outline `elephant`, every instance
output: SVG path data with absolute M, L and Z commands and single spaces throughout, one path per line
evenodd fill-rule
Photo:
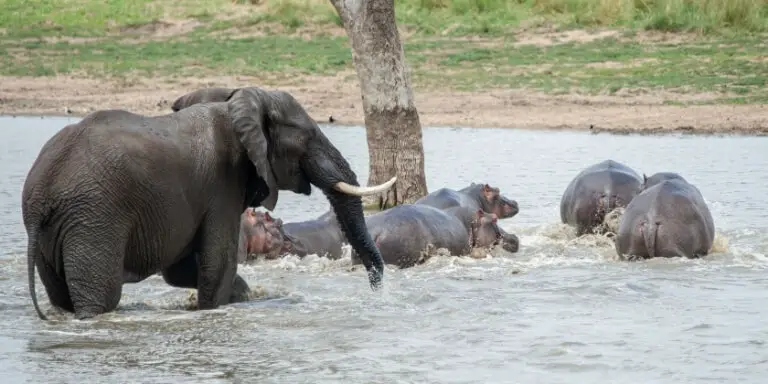
M 227 100 L 233 93 L 236 89 L 216 87 L 209 88 L 203 88 L 186 94 L 176 99 L 171 108 L 174 112 L 178 112 L 180 110 L 192 105 L 197 104 L 213 102 L 222 102 Z
M 678 174 L 671 172 L 653 174 L 650 178 L 643 175 L 645 189 L 630 202 L 620 220 L 615 246 L 617 253 L 621 256 L 627 256 L 631 259 L 638 258 L 675 257 L 696 258 L 707 255 L 712 246 L 715 234 L 714 219 L 699 189 Z
M 576 236 L 601 233 L 605 231 L 603 224 L 606 214 L 619 207 L 626 207 L 635 196 L 640 193 L 642 182 L 639 175 L 632 169 L 621 163 L 609 159 L 585 168 L 570 182 L 562 196 L 560 204 L 560 215 L 562 223 L 576 227 Z
M 501 234 L 497 225 L 497 215 L 478 209 L 474 211 L 466 207 L 453 207 L 453 212 L 442 210 L 425 204 L 402 204 L 366 217 L 366 222 L 371 234 L 380 250 L 385 263 L 403 268 L 411 267 L 425 262 L 430 256 L 428 250 L 432 248 L 445 248 L 453 255 L 470 255 L 474 248 L 489 247 L 501 242 Z M 352 255 L 353 263 L 359 264 L 360 260 L 353 248 Z
M 52 305 L 73 313 L 76 319 L 88 319 L 117 308 L 124 283 L 137 283 L 160 271 L 168 285 L 197 289 L 199 310 L 213 309 L 229 303 L 247 283 L 237 274 L 240 214 L 247 206 L 261 206 L 273 211 L 280 189 L 310 196 L 312 184 L 322 190 L 337 215 L 340 226 L 352 247 L 360 253 L 372 290 L 380 289 L 383 279 L 383 260 L 366 227 L 361 196 L 381 193 L 391 187 L 396 178 L 376 187 L 361 187 L 348 162 L 291 94 L 284 91 L 247 87 L 234 90 L 225 101 L 190 105 L 167 115 L 149 117 L 118 109 L 93 111 L 78 122 L 64 127 L 45 143 L 27 175 L 22 192 L 22 216 L 28 239 L 28 277 L 33 303 L 39 317 L 46 320 L 38 305 L 33 285 L 36 266 Z
M 443 209 L 460 206 L 466 207 L 473 210 L 482 209 L 484 212 L 496 214 L 498 218 L 502 219 L 514 217 L 519 211 L 519 207 L 517 201 L 508 198 L 501 194 L 499 189 L 484 183 L 473 183 L 468 186 L 457 191 L 449 188 L 441 188 L 417 200 L 414 204 L 422 204 L 431 206 L 436 208 Z M 503 240 L 503 248 L 509 252 L 516 253 L 519 249 L 519 239 L 516 235 L 508 233 L 499 227 Z
M 248 260 L 250 255 L 262 255 L 269 259 L 275 259 L 279 257 L 284 245 L 283 242 L 283 237 L 278 228 L 283 223 L 278 219 L 276 220 L 271 217 L 268 212 L 261 212 L 252 207 L 248 207 L 243 212 L 241 216 L 241 220 L 238 251 L 238 263 L 243 263 Z

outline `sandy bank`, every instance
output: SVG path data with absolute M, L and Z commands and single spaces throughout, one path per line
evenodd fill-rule
M 768 107 L 764 105 L 708 105 L 678 106 L 665 104 L 665 100 L 686 101 L 704 101 L 715 96 L 703 94 L 674 95 L 651 92 L 629 95 L 618 94 L 607 96 L 564 95 L 554 96 L 520 90 L 497 90 L 471 93 L 454 91 L 415 89 L 417 106 L 423 126 L 504 127 L 579 129 L 591 129 L 602 131 L 653 133 L 661 131 L 678 131 L 698 133 L 723 133 L 768 134 Z M 337 124 L 363 124 L 362 104 L 357 82 L 350 79 L 349 73 L 333 77 L 305 78 L 286 84 L 243 77 L 174 80 L 170 79 L 139 79 L 126 82 L 66 77 L 48 78 L 0 77 L 0 114 L 69 114 L 81 116 L 98 109 L 121 108 L 148 115 L 169 114 L 171 103 L 178 97 L 194 89 L 211 86 L 225 86 L 232 87 L 256 85 L 271 88 L 279 88 L 291 92 L 317 121 L 327 122 L 331 115 Z

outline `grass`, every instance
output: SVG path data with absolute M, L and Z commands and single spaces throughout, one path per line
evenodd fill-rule
M 710 92 L 720 93 L 719 103 L 763 103 L 768 101 L 768 44 L 768 0 L 397 0 L 397 17 L 404 36 L 407 59 L 418 87 L 439 87 L 473 91 L 494 88 L 526 88 L 554 94 L 574 93 L 597 94 L 634 94 L 660 89 L 681 93 Z M 237 75 L 272 76 L 289 80 L 303 74 L 328 75 L 352 69 L 350 48 L 338 17 L 328 0 L 232 0 L 188 0 L 184 2 L 137 0 L 4 0 L 4 12 L 0 13 L 0 75 L 27 76 L 50 76 L 67 73 L 93 77 L 149 76 L 170 77 Z M 574 38 L 545 45 L 519 39 L 544 36 L 545 32 L 595 28 L 622 31 L 587 41 Z M 678 33 L 676 41 L 652 42 L 642 38 L 647 30 Z M 518 35 L 525 28 L 535 31 Z

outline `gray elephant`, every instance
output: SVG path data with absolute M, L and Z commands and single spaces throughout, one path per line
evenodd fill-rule
M 186 94 L 180 97 L 172 104 L 171 108 L 174 112 L 178 112 L 180 110 L 192 105 L 213 102 L 222 102 L 228 100 L 230 97 L 236 90 L 231 88 L 212 87 L 210 88 L 204 88 Z
M 253 258 L 261 255 L 268 259 L 275 259 L 279 257 L 284 246 L 283 237 L 278 228 L 283 224 L 279 219 L 274 220 L 268 212 L 261 212 L 252 207 L 247 207 L 241 215 L 238 253 L 238 263 L 242 263 Z
M 395 180 L 376 187 L 360 187 L 348 162 L 289 93 L 252 87 L 235 90 L 225 101 L 192 105 L 168 115 L 148 117 L 121 110 L 99 110 L 60 130 L 45 144 L 27 176 L 22 193 L 22 215 L 28 238 L 29 285 L 36 311 L 43 320 L 34 291 L 34 270 L 36 266 L 52 305 L 74 313 L 79 320 L 115 310 L 119 302 L 123 284 L 139 282 L 158 272 L 172 286 L 197 289 L 200 310 L 216 308 L 243 294 L 232 289 L 247 289 L 247 285 L 236 272 L 240 213 L 248 206 L 262 206 L 271 210 L 276 206 L 279 189 L 309 195 L 313 184 L 323 191 L 337 215 L 339 224 L 352 247 L 358 251 L 367 270 L 371 287 L 376 290 L 382 283 L 383 260 L 366 227 L 360 196 L 386 191 Z
M 712 246 L 715 233 L 714 222 L 710 211 L 702 195 L 697 187 L 689 183 L 681 175 L 671 172 L 653 174 L 650 178 L 644 177 L 645 189 L 630 202 L 620 220 L 615 246 L 618 254 L 630 258 L 678 257 L 695 258 L 707 255 Z
M 366 217 L 366 221 L 371 234 L 380 250 L 385 263 L 405 268 L 420 264 L 427 260 L 430 256 L 428 252 L 430 248 L 445 248 L 453 255 L 469 255 L 475 248 L 490 247 L 501 241 L 501 234 L 496 223 L 497 215 L 483 212 L 482 210 L 472 211 L 465 207 L 453 207 L 449 212 L 426 205 L 403 204 Z M 356 252 L 353 248 L 352 255 L 353 263 L 360 263 Z
M 481 208 L 485 213 L 494 213 L 498 218 L 502 219 L 514 217 L 519 211 L 519 207 L 517 201 L 508 198 L 501 194 L 499 189 L 483 183 L 471 183 L 470 185 L 457 191 L 449 188 L 441 188 L 417 200 L 414 204 L 420 204 L 427 205 L 443 210 L 454 207 L 465 207 L 473 211 Z M 519 239 L 516 235 L 508 233 L 499 227 L 503 240 L 503 248 L 509 252 L 514 253 L 519 250 Z
M 606 215 L 618 207 L 626 207 L 630 202 L 641 190 L 642 181 L 639 176 L 634 170 L 623 164 L 612 160 L 606 160 L 588 167 L 579 173 L 568 185 L 561 199 L 560 206 L 560 215 L 562 223 L 576 227 L 577 236 L 593 233 L 600 233 L 606 229 L 602 226 Z

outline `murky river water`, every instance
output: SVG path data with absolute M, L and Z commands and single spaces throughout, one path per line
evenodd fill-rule
M 704 381 L 762 383 L 768 375 L 768 170 L 768 138 L 724 137 L 640 137 L 514 130 L 424 129 L 428 187 L 462 187 L 472 182 L 489 182 L 520 202 L 520 215 L 502 222 L 505 229 L 520 235 L 522 247 L 518 255 L 480 260 L 442 256 L 409 270 L 387 269 L 383 294 L 370 292 L 363 270 L 351 270 L 349 259 L 289 258 L 239 268 L 248 282 L 265 295 L 262 299 L 205 312 L 185 311 L 190 291 L 168 287 L 157 275 L 139 284 L 126 285 L 119 310 L 94 320 L 43 322 L 36 317 L 29 298 L 25 268 L 26 236 L 21 222 L 20 195 L 25 175 L 43 143 L 59 129 L 76 118 L 0 118 L 0 209 L 4 215 L 0 228 L 0 375 L 3 383 L 234 383 L 499 383 L 522 382 L 571 383 L 699 383 Z M 600 237 L 574 238 L 573 233 L 559 224 L 559 198 L 572 177 L 584 167 L 607 158 L 624 162 L 640 172 L 677 171 L 700 188 L 711 208 L 719 234 L 719 251 L 701 260 L 657 260 L 631 263 L 616 261 L 610 241 Z M 349 160 L 362 182 L 367 179 L 368 160 L 363 129 L 330 127 L 323 129 Z M 308 198 L 282 193 L 276 215 L 288 221 L 314 217 L 328 209 L 321 192 Z M 50 306 L 38 278 L 38 294 L 45 310 Z

